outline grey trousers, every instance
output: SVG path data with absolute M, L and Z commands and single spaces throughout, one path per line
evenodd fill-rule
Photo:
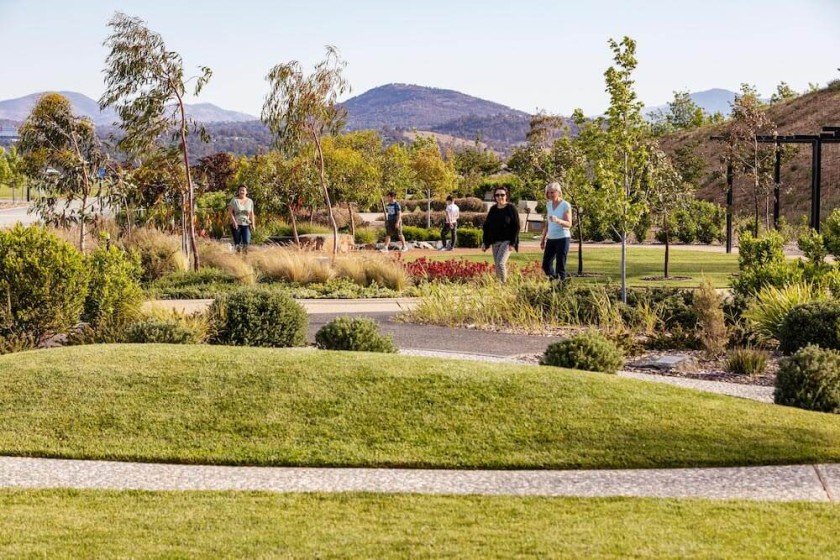
M 496 275 L 499 280 L 504 283 L 507 279 L 508 271 L 507 265 L 510 254 L 510 242 L 508 241 L 499 242 L 493 243 L 491 247 L 493 255 Z

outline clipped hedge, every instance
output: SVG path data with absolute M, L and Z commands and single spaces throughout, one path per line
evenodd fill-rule
M 459 227 L 482 227 L 486 218 L 486 212 L 461 212 L 458 222 Z M 403 226 L 426 227 L 427 223 L 427 213 L 425 212 L 409 212 L 403 213 L 402 218 Z M 431 227 L 440 229 L 445 222 L 445 212 L 432 212 L 431 217 Z
M 623 355 L 615 344 L 596 331 L 590 330 L 573 336 L 564 340 L 549 345 L 545 352 L 542 363 L 546 365 L 615 374 L 623 364 Z
M 483 230 L 476 228 L 459 227 L 457 234 L 457 246 L 461 248 L 477 248 L 481 246 L 483 235 Z
M 455 204 L 459 207 L 460 212 L 485 212 L 484 203 L 480 198 L 474 197 L 468 197 L 464 198 L 458 198 L 454 199 Z M 412 199 L 401 203 L 403 210 L 407 212 L 414 212 L 418 210 L 423 212 L 427 212 L 427 205 L 428 199 Z M 431 208 L 433 212 L 440 212 L 445 210 L 446 205 L 446 201 L 433 199 L 431 202 Z
M 315 340 L 317 348 L 332 350 L 358 351 L 388 353 L 396 353 L 397 349 L 390 337 L 382 335 L 376 322 L 370 318 L 348 317 L 339 317 L 322 327 L 316 334 Z
M 776 403 L 821 412 L 840 413 L 840 352 L 811 345 L 799 350 L 792 356 L 781 360 L 776 380 L 774 399 Z
M 781 351 L 787 354 L 791 354 L 811 344 L 820 346 L 822 348 L 840 350 L 840 302 L 833 301 L 818 301 L 795 306 L 788 312 L 782 321 L 778 333 Z
M 289 347 L 306 345 L 308 318 L 304 309 L 287 294 L 262 288 L 244 288 L 220 296 L 215 299 L 209 311 L 211 336 L 210 342 L 216 344 L 225 344 L 241 346 L 277 347 Z

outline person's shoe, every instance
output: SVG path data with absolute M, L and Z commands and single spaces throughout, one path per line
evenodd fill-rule
M 389 251 L 390 250 L 386 247 L 382 249 L 380 249 L 380 252 L 384 253 L 388 253 Z
M 444 251 L 448 249 L 447 248 L 442 246 L 443 247 L 441 247 L 436 250 L 440 251 Z
M 405 252 L 409 251 L 409 248 L 407 244 L 400 249 L 401 252 Z
M 444 250 L 449 251 L 451 251 L 455 249 L 452 247 L 448 247 Z

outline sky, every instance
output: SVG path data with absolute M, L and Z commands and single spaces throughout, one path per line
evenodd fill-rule
M 0 101 L 46 90 L 76 90 L 97 100 L 103 89 L 102 72 L 108 19 L 117 10 L 142 18 L 164 38 L 169 49 L 180 52 L 188 69 L 206 64 L 215 74 L 199 100 L 258 116 L 266 91 L 265 75 L 274 64 L 297 59 L 307 68 L 319 60 L 326 44 L 336 45 L 348 63 L 346 75 L 356 95 L 376 86 L 396 82 L 453 89 L 530 112 L 541 110 L 568 115 L 579 106 L 587 114 L 601 113 L 608 102 L 602 74 L 612 61 L 607 39 L 628 35 L 637 41 L 638 68 L 635 76 L 639 98 L 650 106 L 668 101 L 674 90 L 737 89 L 743 81 L 753 84 L 767 97 L 782 79 L 798 90 L 840 77 L 840 0 L 623 0 L 538 1 L 534 0 L 425 0 L 414 2 L 395 0 L 278 0 L 200 0 L 86 1 L 0 0 Z

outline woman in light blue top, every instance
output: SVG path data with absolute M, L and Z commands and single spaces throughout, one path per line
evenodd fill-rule
M 545 193 L 547 201 L 546 219 L 541 241 L 541 247 L 544 251 L 542 269 L 550 279 L 563 281 L 567 278 L 566 263 L 571 241 L 570 229 L 572 225 L 572 209 L 570 204 L 562 198 L 561 184 L 552 181 L 546 188 Z

